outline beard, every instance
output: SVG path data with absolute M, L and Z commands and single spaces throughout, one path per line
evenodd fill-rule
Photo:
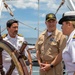
M 18 32 L 19 31 L 14 31 L 13 35 L 16 36 Z
M 18 32 L 19 31 L 15 31 L 13 32 L 17 34 Z

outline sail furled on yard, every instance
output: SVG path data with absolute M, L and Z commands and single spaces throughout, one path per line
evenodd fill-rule
M 75 0 L 65 0 L 67 6 L 71 11 L 75 11 Z

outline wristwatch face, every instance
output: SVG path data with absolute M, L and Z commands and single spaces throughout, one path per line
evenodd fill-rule
M 50 67 L 53 68 L 54 67 L 51 63 Z

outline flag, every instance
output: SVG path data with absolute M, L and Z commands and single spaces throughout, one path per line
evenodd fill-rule
M 0 0 L 0 19 L 1 17 L 1 13 L 3 8 L 3 4 L 2 0 Z

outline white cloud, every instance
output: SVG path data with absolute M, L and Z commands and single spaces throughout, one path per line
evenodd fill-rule
M 45 17 L 45 13 L 44 12 L 41 16 L 41 17 Z
M 25 9 L 30 8 L 36 10 L 38 9 L 38 0 L 13 0 L 7 1 L 9 0 L 5 1 L 9 4 L 10 8 L 14 11 L 15 9 L 13 6 L 17 7 L 16 8 Z M 51 11 L 49 12 L 55 12 L 58 7 L 60 4 L 61 0 L 58 0 L 58 2 L 55 0 L 39 0 L 40 11 L 41 10 L 47 12 Z M 75 2 L 75 0 L 72 1 Z
M 11 1 L 7 1 L 7 3 L 16 7 L 16 8 L 27 9 L 25 8 L 30 8 L 37 9 L 38 7 L 38 0 L 13 0 Z M 56 7 L 56 6 L 54 2 L 56 1 L 54 0 L 49 0 L 51 1 L 43 0 L 39 0 L 40 8 L 41 9 L 48 7 L 49 9 L 50 6 L 54 8 Z M 41 7 L 42 5 L 43 7 Z M 43 6 L 43 5 L 44 5 L 45 6 Z
M 22 21 L 27 25 L 34 27 L 32 28 L 28 27 L 21 24 L 20 23 L 20 28 L 22 31 L 24 27 L 24 32 L 26 29 L 26 32 L 29 31 L 33 33 L 31 30 L 31 29 L 35 30 L 33 28 L 39 27 L 37 26 L 38 24 L 38 0 L 9 0 L 11 1 L 6 1 L 7 5 L 8 4 L 12 11 L 14 11 L 15 16 L 16 15 L 15 18 L 17 18 Z M 51 12 L 55 13 L 60 4 L 62 0 L 39 0 L 39 8 L 40 6 L 39 11 L 39 24 L 40 22 L 39 28 L 40 30 L 44 30 L 46 28 L 45 25 L 45 16 L 46 14 Z M 58 20 L 59 20 L 62 15 L 63 12 L 67 11 L 66 2 L 59 10 L 57 14 L 56 13 Z M 22 9 L 21 11 L 22 14 L 22 10 L 23 10 L 24 14 L 25 12 L 24 16 L 21 14 L 22 15 L 18 15 L 17 13 L 18 13 L 16 8 L 20 9 L 18 10 Z M 6 22 L 8 18 L 9 20 L 9 16 L 7 15 L 6 14 L 6 18 L 4 14 L 3 16 L 5 19 Z M 4 11 L 7 11 L 5 8 Z M 33 18 L 35 18 L 36 16 L 36 20 L 34 19 Z M 2 22 L 4 20 L 3 18 Z M 25 31 L 24 34 L 26 34 Z M 74 1 L 75 3 L 75 0 L 73 0 Z M 32 17 L 31 19 L 30 16 Z M 27 18 L 22 18 L 25 17 Z M 0 21 L 1 23 L 1 19 Z
M 36 9 L 38 7 L 37 0 L 18 0 L 14 1 L 7 1 L 7 3 L 12 5 L 16 7 L 17 8 L 26 9 L 27 8 L 31 8 Z

